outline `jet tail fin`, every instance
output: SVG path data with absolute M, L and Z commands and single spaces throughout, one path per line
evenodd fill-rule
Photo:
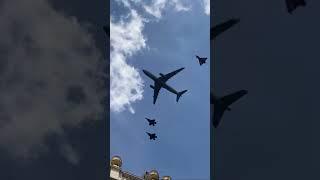
M 187 92 L 187 90 L 183 90 L 185 91 L 178 92 L 176 100 L 178 102 L 181 96 L 186 92 Z

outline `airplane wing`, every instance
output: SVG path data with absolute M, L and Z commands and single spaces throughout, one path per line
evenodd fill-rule
M 178 73 L 184 69 L 185 68 L 182 68 L 178 69 L 165 75 L 161 75 L 160 79 L 161 77 L 162 79 L 162 80 L 166 81 Z
M 239 99 L 246 94 L 247 94 L 247 91 L 245 90 L 242 90 L 238 91 L 229 95 L 225 96 L 220 99 L 221 103 L 214 106 L 213 123 L 213 124 L 215 128 L 219 125 L 223 115 L 225 111 L 228 107 L 230 105 Z M 211 93 L 210 101 L 212 105 L 213 103 L 213 95 Z
M 220 123 L 221 120 L 224 113 L 227 108 L 227 106 L 225 106 L 222 104 L 215 104 L 214 105 L 215 98 L 212 92 L 210 92 L 210 104 L 214 104 L 213 114 L 213 117 L 212 122 L 214 127 L 217 128 Z
M 217 36 L 230 28 L 234 25 L 238 23 L 241 20 L 237 19 L 231 19 L 223 23 L 217 25 L 210 29 L 210 38 L 211 40 L 216 38 Z
M 160 87 L 159 85 L 155 83 L 154 90 L 153 100 L 153 104 L 155 104 L 160 90 L 161 89 L 161 85 Z
M 214 106 L 213 121 L 213 125 L 216 129 L 220 123 L 221 120 L 224 113 L 226 109 L 226 107 L 220 106 Z
M 200 65 L 204 64 L 206 62 L 207 58 L 202 58 L 200 62 Z
M 238 91 L 229 95 L 227 95 L 223 97 L 219 100 L 223 101 L 221 102 L 227 106 L 231 105 L 233 103 L 239 99 L 246 94 L 247 94 L 247 91 L 245 90 L 242 90 Z

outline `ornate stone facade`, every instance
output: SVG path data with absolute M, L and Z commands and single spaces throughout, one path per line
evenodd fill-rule
M 126 172 L 121 169 L 122 163 L 122 161 L 120 157 L 118 156 L 113 156 L 110 163 L 110 180 L 160 180 L 160 179 L 158 172 L 155 170 L 153 170 L 149 172 L 147 172 L 141 177 L 134 175 L 128 172 Z M 163 176 L 161 179 L 162 180 L 171 180 L 171 177 L 169 176 Z

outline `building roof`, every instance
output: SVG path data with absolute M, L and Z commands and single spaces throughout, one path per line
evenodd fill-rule
M 161 180 L 157 171 L 153 170 L 144 174 L 144 177 L 140 177 L 130 173 L 122 170 L 121 168 L 122 164 L 122 160 L 121 160 L 120 156 L 113 156 L 110 162 L 111 167 L 110 172 L 110 176 L 113 176 L 114 178 L 110 177 L 113 179 L 116 178 L 116 180 Z M 169 176 L 165 176 L 161 179 L 164 180 L 171 180 L 171 177 Z

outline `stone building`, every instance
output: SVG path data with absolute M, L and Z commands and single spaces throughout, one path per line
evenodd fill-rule
M 149 172 L 145 172 L 145 174 L 141 177 L 138 176 L 122 170 L 121 165 L 122 167 L 122 161 L 120 157 L 118 156 L 113 156 L 110 163 L 110 180 L 160 180 L 160 176 L 156 170 L 153 170 Z M 171 177 L 169 176 L 163 176 L 161 179 L 162 180 L 171 180 Z

